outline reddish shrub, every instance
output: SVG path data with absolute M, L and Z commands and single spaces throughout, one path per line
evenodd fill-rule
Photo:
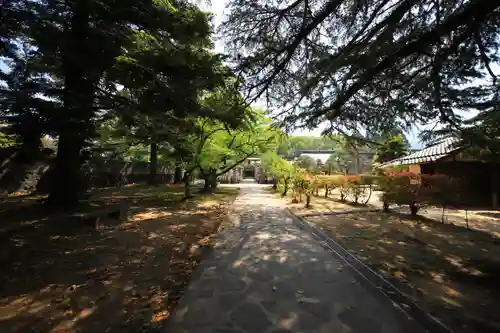
M 425 175 L 421 175 L 408 172 L 400 172 L 398 173 L 389 173 L 379 178 L 379 187 L 383 192 L 384 210 L 388 209 L 389 204 L 409 205 L 412 215 L 416 215 L 420 207 L 431 204 L 445 206 L 454 202 L 460 191 L 459 181 L 443 174 Z

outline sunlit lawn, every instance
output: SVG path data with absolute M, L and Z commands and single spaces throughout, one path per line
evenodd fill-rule
M 58 229 L 55 225 L 24 229 L 16 233 L 1 233 L 0 256 L 2 263 L 0 274 L 0 332 L 155 332 L 169 316 L 202 256 L 210 246 L 214 235 L 238 192 L 238 188 L 221 188 L 215 194 L 199 196 L 186 201 L 181 201 L 182 187 L 154 187 L 138 186 L 125 188 L 121 190 L 109 189 L 94 193 L 92 200 L 116 201 L 124 198 L 135 200 L 135 207 L 129 219 L 116 228 L 108 228 L 98 231 L 80 227 Z

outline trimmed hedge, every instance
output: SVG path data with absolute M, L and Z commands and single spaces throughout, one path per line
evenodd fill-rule
M 298 178 L 294 183 L 294 189 L 299 195 L 299 200 L 304 193 L 307 197 L 317 192 L 321 188 L 325 188 L 325 198 L 331 189 L 340 189 L 341 201 L 348 200 L 358 203 L 363 200 L 365 204 L 368 202 L 375 187 L 383 192 L 382 198 L 384 205 L 384 210 L 388 212 L 389 204 L 408 205 L 412 215 L 416 215 L 420 208 L 427 205 L 435 205 L 444 207 L 460 203 L 462 194 L 460 185 L 461 181 L 443 174 L 427 175 L 416 174 L 408 172 L 385 172 L 377 175 L 371 174 L 347 175 L 319 175 L 313 176 L 307 173 L 297 174 Z
M 455 204 L 460 202 L 462 193 L 459 179 L 453 178 L 443 174 L 425 175 L 406 172 L 392 173 L 380 175 L 378 181 L 379 185 L 379 189 L 383 191 L 384 210 L 388 210 L 388 204 L 409 205 L 410 209 L 412 215 L 416 215 L 420 208 L 427 205 L 436 205 L 444 207 Z
M 390 204 L 408 205 L 412 215 L 416 215 L 421 207 L 428 205 L 435 205 L 443 207 L 459 203 L 462 199 L 461 180 L 441 174 L 427 175 L 416 174 L 397 169 L 389 171 L 385 170 L 377 174 L 339 175 L 313 175 L 305 170 L 290 165 L 286 170 L 275 175 L 278 184 L 282 189 L 282 196 L 286 195 L 288 188 L 293 191 L 294 202 L 302 202 L 302 197 L 306 195 L 306 204 L 308 208 L 312 195 L 318 195 L 320 189 L 325 189 L 325 198 L 332 189 L 339 189 L 342 201 L 349 200 L 355 203 L 368 203 L 374 189 L 381 190 L 384 210 L 388 211 Z

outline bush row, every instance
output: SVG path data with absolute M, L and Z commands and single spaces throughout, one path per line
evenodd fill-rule
M 350 200 L 356 203 L 362 202 L 366 204 L 375 188 L 383 192 L 382 198 L 384 205 L 384 211 L 388 210 L 390 204 L 408 205 L 412 215 L 416 215 L 421 207 L 427 205 L 438 205 L 444 207 L 460 203 L 461 199 L 460 180 L 442 174 L 424 175 L 405 172 L 388 172 L 375 175 L 371 174 L 349 175 L 312 175 L 305 172 L 295 174 L 295 176 L 291 181 L 291 188 L 300 201 L 302 194 L 307 196 L 307 206 L 310 201 L 310 196 L 318 193 L 320 188 L 325 189 L 325 198 L 331 190 L 338 188 L 340 192 L 341 200 Z

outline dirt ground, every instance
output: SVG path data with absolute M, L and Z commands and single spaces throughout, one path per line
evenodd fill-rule
M 177 200 L 181 195 L 182 188 L 153 187 L 126 188 L 118 191 L 110 189 L 94 193 L 93 200 L 113 201 L 129 199 L 135 203 L 129 218 L 117 227 L 106 227 L 98 231 L 62 221 L 50 223 L 43 219 L 35 219 L 36 204 L 31 203 L 26 206 L 27 217 L 16 219 L 17 223 L 33 227 L 16 229 L 11 222 L 0 231 L 0 332 L 157 332 L 171 313 L 202 256 L 208 251 L 214 235 L 238 192 L 237 188 L 219 189 L 215 194 L 200 196 L 184 202 Z M 14 199 L 6 205 L 3 216 L 13 216 Z
M 440 223 L 451 224 L 458 226 L 488 233 L 500 238 L 500 211 L 485 209 L 467 209 L 447 208 L 443 211 L 442 207 L 425 206 L 419 210 L 418 215 L 427 219 L 436 221 Z M 382 210 L 382 204 L 379 192 L 373 192 L 369 199 L 367 204 L 364 204 L 366 197 L 360 200 L 361 204 L 355 204 L 348 201 L 343 202 L 339 201 L 340 195 L 338 191 L 334 191 L 326 198 L 324 198 L 324 190 L 320 190 L 319 196 L 313 196 L 311 202 L 311 208 L 304 208 L 304 202 L 294 204 L 288 203 L 289 208 L 300 215 L 305 215 L 335 212 L 338 213 L 343 213 L 347 211 L 357 211 Z M 392 205 L 390 210 L 404 214 L 409 214 L 409 207 L 403 206 Z M 286 197 L 291 199 L 291 193 Z
M 500 332 L 500 317 L 497 312 L 500 307 L 500 241 L 498 237 L 498 219 L 493 215 L 470 214 L 469 219 L 470 229 L 465 228 L 465 224 L 451 223 L 446 219 L 447 224 L 441 224 L 441 214 L 437 214 L 433 219 L 424 216 L 433 216 L 427 213 L 415 220 L 410 219 L 409 215 L 396 212 L 386 214 L 381 212 L 366 212 L 373 207 L 351 205 L 339 202 L 335 199 L 312 198 L 312 208 L 304 209 L 304 203 L 292 204 L 287 197 L 288 207 L 298 215 L 306 215 L 309 222 L 315 224 L 372 268 L 388 279 L 430 313 L 443 322 L 455 332 Z M 320 215 L 332 211 L 341 213 L 352 212 L 334 216 Z M 452 211 L 447 214 L 461 214 L 456 211 Z

